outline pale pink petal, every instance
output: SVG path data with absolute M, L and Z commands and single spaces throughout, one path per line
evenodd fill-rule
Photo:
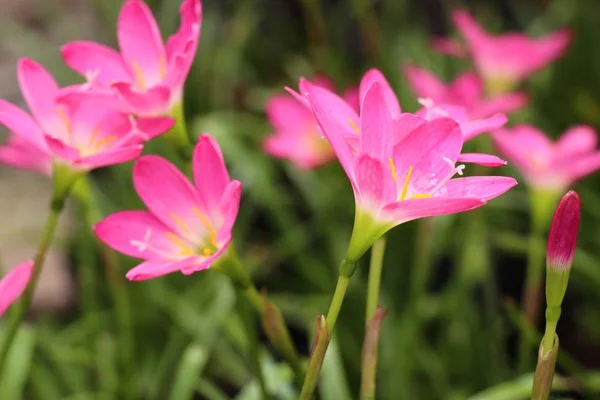
M 30 260 L 17 265 L 0 280 L 0 316 L 2 316 L 5 312 L 22 294 L 25 290 L 32 276 L 34 261 Z
M 393 120 L 392 125 L 393 123 L 392 142 L 394 145 L 398 143 L 405 138 L 405 136 L 409 134 L 417 128 L 422 125 L 426 123 L 426 120 L 416 115 L 409 113 L 402 113 L 399 117 Z
M 385 207 L 382 212 L 385 217 L 394 220 L 395 224 L 399 224 L 421 218 L 458 213 L 475 209 L 487 203 L 483 200 L 475 198 L 459 198 L 433 197 L 431 198 L 406 200 L 391 204 Z
M 570 162 L 563 162 L 560 164 L 561 170 L 556 172 L 565 176 L 573 182 L 578 180 L 590 174 L 600 170 L 600 151 L 586 156 L 581 156 L 576 158 Z
M 117 36 L 122 57 L 138 80 L 143 79 L 148 87 L 162 81 L 166 72 L 167 62 L 165 50 L 159 29 L 150 9 L 142 0 L 128 0 L 121 9 L 117 24 Z
M 435 195 L 446 198 L 475 198 L 488 201 L 501 195 L 517 184 L 517 182 L 513 177 L 495 176 L 476 176 L 452 179 Z
M 528 102 L 528 98 L 526 94 L 521 92 L 514 92 L 497 96 L 484 100 L 483 100 L 471 109 L 469 111 L 471 118 L 484 118 L 497 113 L 502 113 L 507 114 L 518 110 L 524 107 Z
M 193 256 L 195 257 L 189 257 L 182 260 L 175 260 L 171 261 L 167 260 L 153 260 L 145 261 L 127 272 L 126 278 L 132 281 L 142 281 L 157 278 L 174 272 L 181 271 L 185 268 L 194 265 L 200 257 Z
M 392 122 L 393 112 L 386 104 L 385 89 L 380 82 L 374 81 L 369 87 L 364 95 L 361 110 L 361 152 L 379 160 L 386 160 L 391 157 L 393 142 L 392 131 L 393 127 Z
M 23 58 L 19 60 L 17 67 L 17 74 L 20 88 L 24 98 L 32 114 L 47 133 L 55 133 L 65 128 L 57 112 L 56 98 L 59 92 L 58 85 L 52 76 L 38 63 L 30 59 Z
M 121 98 L 130 108 L 134 114 L 145 116 L 167 115 L 170 111 L 169 106 L 170 106 L 171 92 L 169 88 L 158 85 L 153 87 L 145 92 L 139 92 L 133 89 L 130 84 L 122 83 L 116 83 L 111 86 L 116 89 Z
M 207 211 L 211 215 L 219 210 L 219 205 L 223 194 L 230 180 L 220 147 L 214 138 L 206 134 L 202 134 L 199 139 L 194 149 L 193 156 L 193 167 L 194 183 Z
M 305 89 L 310 85 L 307 80 L 303 79 L 305 78 L 300 78 L 300 82 L 299 86 L 302 93 L 302 94 L 297 92 L 293 89 L 289 87 L 284 87 L 284 89 L 296 99 L 299 103 L 303 104 L 306 108 L 310 110 L 311 108 L 309 103 L 307 99 L 304 95 L 309 90 Z M 302 88 L 304 88 L 304 91 L 302 91 Z
M 93 77 L 93 80 L 104 85 L 110 85 L 116 82 L 131 82 L 132 78 L 119 53 L 115 50 L 102 44 L 88 41 L 75 41 L 62 46 L 61 51 L 62 56 L 66 64 L 81 75 L 87 77 Z
M 205 207 L 202 203 L 196 190 L 184 175 L 172 164 L 163 158 L 151 155 L 141 157 L 135 164 L 133 171 L 133 183 L 138 194 L 151 212 L 168 227 L 182 236 L 192 238 L 196 235 L 204 234 L 207 230 L 203 222 L 204 218 L 211 219 L 203 214 Z
M 436 102 L 445 102 L 446 100 L 447 89 L 444 83 L 437 78 L 434 74 L 427 70 L 422 68 L 419 68 L 411 64 L 406 64 L 402 69 L 407 80 L 413 91 L 417 97 L 430 98 Z
M 31 116 L 18 107 L 0 98 L 0 124 L 4 125 L 8 130 L 22 138 L 43 151 L 48 148 L 44 139 L 44 134 L 42 130 L 31 117 Z
M 94 230 L 97 237 L 113 249 L 134 258 L 159 260 L 174 259 L 180 256 L 179 252 L 184 249 L 177 243 L 181 240 L 184 244 L 188 244 L 185 239 L 179 238 L 160 221 L 147 211 L 135 210 L 130 210 L 113 213 L 95 225 Z M 176 237 L 176 240 L 171 240 L 170 237 Z
M 460 42 L 456 40 L 445 38 L 440 37 L 436 38 L 432 41 L 432 47 L 440 53 L 458 58 L 464 58 L 467 54 L 467 50 L 464 45 Z
M 87 89 L 83 88 L 83 85 L 74 85 L 69 87 L 61 89 L 59 96 L 57 98 L 57 102 L 65 106 L 69 109 L 74 109 L 80 106 L 81 103 L 93 103 L 100 107 L 111 108 L 122 112 L 131 113 L 134 111 L 128 103 L 124 101 L 123 97 L 119 95 L 118 91 L 111 87 L 107 87 L 100 89 L 95 88 L 91 89 Z
M 488 35 L 484 29 L 478 23 L 465 9 L 455 9 L 452 13 L 452 19 L 457 29 L 461 34 L 469 46 L 482 46 L 488 40 Z
M 556 143 L 555 151 L 556 153 L 555 157 L 559 159 L 567 158 L 585 154 L 593 151 L 596 147 L 598 139 L 596 131 L 592 127 L 584 125 L 579 125 L 570 128 L 560 137 Z
M 384 204 L 392 202 L 396 200 L 396 188 L 392 173 L 388 166 L 384 167 L 380 160 L 371 157 L 365 154 L 361 154 L 355 161 L 355 177 L 361 203 L 372 209 L 376 212 Z
M 400 188 L 407 180 L 407 198 L 413 195 L 427 194 L 447 178 L 454 168 L 450 163 L 456 162 L 463 144 L 460 128 L 456 122 L 447 118 L 439 118 L 419 126 L 395 146 L 393 159 Z
M 102 151 L 96 154 L 80 158 L 75 162 L 75 166 L 87 170 L 91 170 L 96 168 L 128 162 L 133 160 L 139 157 L 143 150 L 143 144 L 138 144 L 136 145 L 131 145 L 127 147 L 118 148 Z
M 266 114 L 270 122 L 276 130 L 284 130 L 288 131 L 302 130 L 308 124 L 312 124 L 316 125 L 316 120 L 305 97 L 301 97 L 302 103 L 295 98 L 284 95 L 275 95 L 268 100 L 265 109 Z
M 366 72 L 361 80 L 359 90 L 361 112 L 362 114 L 362 108 L 364 104 L 364 100 L 367 92 L 371 85 L 376 82 L 381 85 L 381 89 L 385 103 L 394 118 L 398 117 L 401 112 L 401 108 L 397 98 L 393 90 L 384 76 L 378 69 L 371 69 Z
M 453 81 L 449 87 L 448 97 L 446 101 L 460 105 L 461 105 L 469 109 L 478 102 L 482 101 L 483 93 L 483 80 L 474 72 L 465 72 L 460 75 Z
M 570 29 L 561 29 L 563 30 L 556 31 L 538 39 L 533 39 L 532 42 L 530 52 L 523 56 L 528 56 L 529 65 L 528 72 L 533 72 L 549 64 L 557 59 L 564 54 L 571 40 L 572 36 Z
M 463 153 L 458 156 L 457 162 L 471 163 L 483 166 L 493 167 L 506 166 L 507 162 L 496 156 L 488 154 L 476 153 Z
M 217 236 L 217 240 L 220 242 L 229 235 L 229 237 L 238 214 L 242 190 L 242 183 L 236 180 L 232 180 L 227 186 L 222 196 L 220 204 L 220 212 L 223 217 L 223 221 Z
M 549 167 L 552 162 L 553 148 L 553 144 L 549 138 L 536 128 L 528 125 L 518 125 L 511 129 L 501 129 L 492 133 L 492 138 L 495 145 L 499 152 L 524 173 L 533 169 L 544 169 Z
M 508 121 L 507 117 L 503 114 L 496 114 L 486 119 L 472 120 L 468 122 L 461 125 L 463 136 L 463 140 L 467 141 L 481 134 L 494 131 L 498 129 L 503 127 Z
M 48 135 L 44 135 L 45 142 L 51 153 L 57 157 L 62 159 L 68 163 L 72 163 L 79 159 L 80 155 L 79 151 L 75 148 L 61 141 L 60 139 L 54 138 Z
M 52 160 L 49 154 L 40 150 L 18 135 L 12 134 L 4 145 L 0 146 L 0 162 L 11 166 L 28 170 L 32 170 L 46 175 L 50 175 L 52 170 Z

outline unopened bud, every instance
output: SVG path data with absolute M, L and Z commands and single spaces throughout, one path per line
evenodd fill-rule
M 580 220 L 580 211 L 581 207 L 579 195 L 574 191 L 570 191 L 564 195 L 559 203 L 553 218 L 548 240 L 547 249 L 547 266 L 552 269 L 565 270 L 570 268 L 572 264 L 576 247 L 578 233 Z

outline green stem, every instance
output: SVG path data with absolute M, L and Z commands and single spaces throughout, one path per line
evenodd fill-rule
M 313 60 L 317 66 L 322 68 L 324 64 L 323 52 L 327 44 L 327 36 L 325 20 L 323 14 L 320 0 L 301 0 L 301 4 L 304 10 L 305 28 L 307 33 Z
M 386 238 L 383 236 L 372 245 L 368 282 L 367 302 L 366 311 L 366 321 L 368 321 L 375 316 L 379 302 L 381 279 L 382 269 L 386 243 Z
M 327 315 L 326 319 L 327 325 L 327 330 L 330 336 L 333 333 L 338 316 L 350 281 L 350 277 L 339 275 L 338 279 L 334 293 Z
M 270 399 L 263 370 L 260 361 L 259 344 L 255 329 L 255 317 L 252 312 L 252 307 L 249 306 L 249 302 L 240 301 L 238 300 L 242 320 L 243 320 L 246 327 L 249 345 L 249 354 L 259 385 L 263 399 L 266 400 Z
M 543 351 L 543 346 L 540 346 L 538 354 L 538 359 L 534 377 L 531 400 L 548 400 L 552 389 L 552 385 L 554 378 L 555 367 L 558 354 L 559 344 L 558 336 L 554 334 L 552 337 L 552 343 L 548 351 Z
M 19 301 L 11 314 L 8 328 L 4 335 L 0 353 L 0 376 L 3 376 L 4 369 L 6 365 L 8 354 L 17 332 L 21 324 L 32 301 L 35 290 L 45 259 L 50 244 L 53 238 L 57 224 L 59 215 L 63 211 L 66 194 L 56 195 L 56 189 L 51 202 L 50 213 L 47 218 L 41 242 L 34 259 L 32 277 Z
M 101 241 L 96 241 L 105 268 L 105 272 L 117 319 L 119 334 L 119 354 L 123 372 L 122 387 L 124 398 L 131 399 L 135 397 L 131 383 L 135 364 L 134 347 L 134 335 L 132 321 L 131 307 L 126 288 L 118 263 L 117 255 Z M 91 231 L 97 222 L 101 220 L 103 216 L 100 206 L 95 196 L 90 182 L 87 176 L 83 176 L 74 188 L 73 193 L 84 211 L 86 221 Z
M 170 142 L 173 147 L 178 151 L 184 160 L 192 160 L 193 145 L 190 136 L 189 136 L 185 120 L 183 102 L 174 105 L 170 115 L 176 120 L 174 126 L 169 131 L 164 134 L 165 139 Z

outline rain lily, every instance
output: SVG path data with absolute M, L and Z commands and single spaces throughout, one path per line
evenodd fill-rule
M 539 38 L 532 38 L 522 33 L 511 32 L 500 35 L 489 35 L 465 9 L 457 9 L 452 14 L 453 22 L 465 41 L 466 49 L 462 53 L 467 53 L 472 58 L 479 73 L 494 92 L 504 91 L 559 58 L 565 51 L 571 39 L 571 32 L 566 29 L 560 30 Z M 433 44 L 440 51 L 452 55 L 457 55 L 460 44 L 446 40 Z
M 492 138 L 498 150 L 502 154 L 517 168 L 532 187 L 538 190 L 549 192 L 561 193 L 574 182 L 595 171 L 600 169 L 600 151 L 596 150 L 597 134 L 591 127 L 581 125 L 569 128 L 555 143 L 536 127 L 525 125 L 518 125 L 511 129 L 502 129 L 493 133 Z
M 571 190 L 560 201 L 554 215 L 549 234 L 547 246 L 547 264 L 549 268 L 554 268 L 563 271 L 570 268 L 573 261 L 576 248 L 580 221 L 581 205 L 580 199 L 577 193 Z
M 524 93 L 518 92 L 494 95 L 488 98 L 484 96 L 483 82 L 474 72 L 467 72 L 460 75 L 453 81 L 447 84 L 443 82 L 430 71 L 411 65 L 405 65 L 403 69 L 406 79 L 418 97 L 431 99 L 436 103 L 464 107 L 469 119 L 486 118 L 498 113 L 508 113 L 518 110 L 527 104 L 527 98 Z
M 184 0 L 180 8 L 181 24 L 179 30 L 164 44 L 157 24 L 148 6 L 142 0 L 127 0 L 120 10 L 117 26 L 117 36 L 120 52 L 98 43 L 82 41 L 68 43 L 62 49 L 62 54 L 67 65 L 85 77 L 89 81 L 65 96 L 63 101 L 76 102 L 83 97 L 93 96 L 98 100 L 118 103 L 122 111 L 144 116 L 170 115 L 173 107 L 181 103 L 184 84 L 197 50 L 200 33 L 202 10 L 200 0 Z
M 33 261 L 27 261 L 16 266 L 0 280 L 0 316 L 4 314 L 7 309 L 21 296 L 28 284 L 31 278 L 33 270 Z
M 107 217 L 96 225 L 95 230 L 98 237 L 112 248 L 129 256 L 145 260 L 126 274 L 129 280 L 148 280 L 176 271 L 188 274 L 209 268 L 214 261 L 226 251 L 231 240 L 231 231 L 237 215 L 241 192 L 241 182 L 230 179 L 219 146 L 210 135 L 201 135 L 193 153 L 194 186 L 175 166 L 159 156 L 143 156 L 134 164 L 133 177 L 134 187 L 149 211 L 134 210 L 118 212 Z
M 347 262 L 355 262 L 372 244 L 377 238 L 396 225 L 419 218 L 467 211 L 484 205 L 487 201 L 500 195 L 517 183 L 512 177 L 484 177 L 480 176 L 452 179 L 457 173 L 462 174 L 463 165 L 456 166 L 463 142 L 460 126 L 451 118 L 439 118 L 429 121 L 412 114 L 402 113 L 396 97 L 379 73 L 372 72 L 368 79 L 363 79 L 360 90 L 361 108 L 360 120 L 355 120 L 351 109 L 338 97 L 326 90 L 309 84 L 306 95 L 323 131 L 333 148 L 352 185 L 356 203 L 355 225 L 346 258 Z M 358 126 L 358 145 L 355 150 L 346 140 L 347 132 Z
M 297 167 L 303 169 L 311 169 L 327 163 L 335 158 L 333 150 L 319 129 L 318 124 L 306 99 L 293 91 L 292 89 L 285 88 L 294 95 L 275 95 L 267 102 L 266 111 L 269 121 L 275 130 L 274 134 L 268 137 L 264 143 L 265 151 L 273 156 L 289 160 Z M 342 97 L 358 112 L 358 90 L 353 88 L 347 90 Z M 333 86 L 325 77 L 314 81 L 316 85 L 333 90 Z M 305 85 L 305 80 L 301 79 L 299 85 L 300 91 L 304 93 Z
M 91 102 L 84 102 L 67 106 L 55 102 L 60 90 L 52 76 L 39 64 L 29 59 L 21 59 L 18 64 L 18 80 L 23 95 L 33 117 L 11 103 L 0 99 L 0 123 L 6 126 L 14 135 L 0 151 L 1 160 L 15 166 L 47 172 L 49 167 L 49 160 L 66 165 L 71 169 L 84 171 L 103 166 L 129 161 L 139 156 L 143 147 L 143 142 L 166 131 L 172 126 L 173 119 L 164 117 L 135 119 L 114 109 Z

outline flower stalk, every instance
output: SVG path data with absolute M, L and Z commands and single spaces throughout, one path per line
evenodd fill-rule
M 365 336 L 362 351 L 362 374 L 360 396 L 361 400 L 375 400 L 376 381 L 378 349 L 381 324 L 388 311 L 378 306 L 374 314 L 367 322 L 365 329 Z

